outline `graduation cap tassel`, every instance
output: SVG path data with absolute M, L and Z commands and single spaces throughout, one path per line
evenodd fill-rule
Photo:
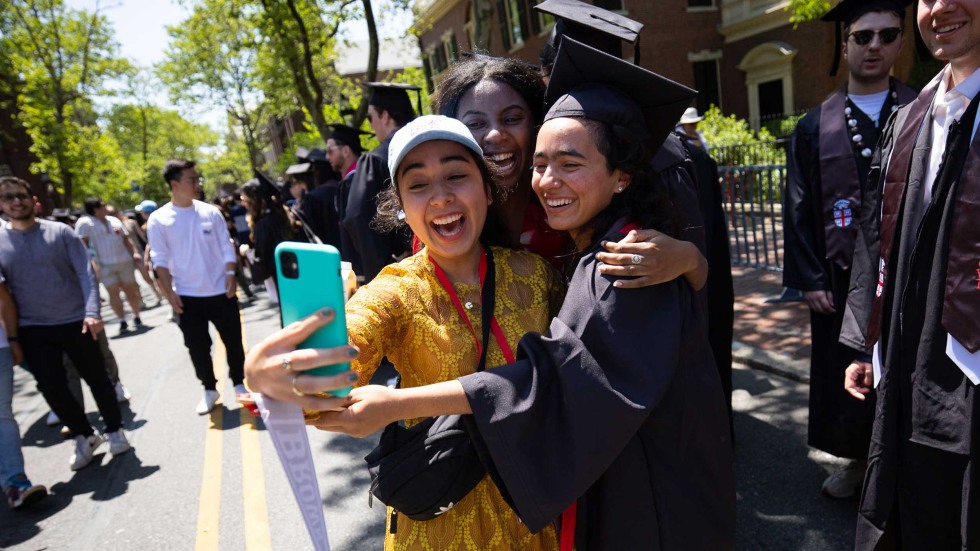
M 836 76 L 840 64 L 841 56 L 841 52 L 843 41 L 841 23 L 836 21 L 835 26 L 835 43 L 834 58 L 830 72 L 830 76 Z

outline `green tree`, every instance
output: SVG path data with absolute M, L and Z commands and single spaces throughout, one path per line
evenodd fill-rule
M 261 89 L 258 59 L 262 38 L 249 17 L 254 10 L 251 6 L 220 0 L 202 0 L 195 4 L 191 16 L 180 24 L 168 27 L 171 40 L 166 51 L 166 60 L 158 69 L 157 74 L 167 87 L 172 98 L 190 107 L 202 105 L 220 106 L 241 130 L 243 142 L 247 150 L 249 167 L 260 168 L 262 161 L 261 151 L 266 144 L 262 129 L 270 113 L 267 100 Z
M 356 6 L 356 0 L 329 0 L 325 2 L 314 0 L 260 0 L 261 9 L 256 19 L 267 46 L 259 53 L 267 78 L 266 94 L 270 96 L 283 95 L 278 114 L 286 115 L 295 110 L 297 102 L 302 106 L 320 137 L 325 143 L 331 132 L 325 109 L 339 97 L 339 78 L 333 67 L 334 41 L 342 22 L 349 16 L 352 5 Z
M 92 12 L 68 8 L 61 0 L 6 0 L 0 19 L 0 47 L 23 82 L 17 96 L 20 120 L 33 142 L 32 151 L 38 158 L 34 170 L 48 173 L 57 178 L 64 204 L 72 204 L 77 186 L 87 190 L 96 188 L 120 168 L 118 155 L 114 155 L 111 140 L 101 135 L 92 98 L 101 93 L 103 83 L 128 71 L 128 64 L 117 56 L 111 27 L 101 14 L 98 0 Z
M 791 11 L 790 20 L 795 26 L 808 21 L 816 20 L 829 10 L 832 3 L 828 0 L 790 0 L 789 4 L 786 9 Z
M 130 192 L 132 199 L 150 199 L 158 202 L 169 200 L 169 190 L 161 176 L 165 161 L 172 158 L 200 159 L 217 146 L 218 136 L 207 126 L 188 121 L 175 111 L 163 109 L 152 104 L 132 104 L 116 104 L 105 116 L 106 133 L 116 141 L 123 163 L 128 189 L 135 183 L 139 190 Z

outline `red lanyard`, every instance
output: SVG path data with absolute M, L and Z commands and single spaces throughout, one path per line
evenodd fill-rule
M 445 273 L 430 255 L 428 259 L 432 262 L 437 279 L 448 294 L 456 309 L 463 319 L 471 333 L 477 346 L 477 355 L 481 354 L 483 344 L 473 328 L 468 316 L 452 284 Z M 512 363 L 515 359 L 507 340 L 495 317 L 491 316 L 491 329 L 507 362 Z M 481 296 L 487 268 L 486 252 L 481 250 L 479 273 Z

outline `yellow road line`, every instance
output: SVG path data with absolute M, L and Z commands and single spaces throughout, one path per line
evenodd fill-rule
M 210 412 L 211 424 L 206 434 L 203 471 L 199 505 L 197 533 L 195 550 L 200 551 L 218 550 L 221 495 L 222 462 L 223 450 L 223 407 L 217 407 Z
M 240 408 L 240 415 L 241 425 L 240 432 L 241 436 L 243 491 L 244 505 L 244 521 L 246 541 L 246 550 L 263 550 L 272 548 L 265 492 L 265 484 L 258 430 L 256 420 L 245 408 Z
M 257 421 L 243 406 L 240 410 L 240 428 L 242 464 L 245 533 L 247 550 L 266 550 L 272 548 L 267 506 L 263 466 Z M 244 320 L 242 320 L 242 343 L 244 350 L 248 348 L 244 330 Z
M 269 525 L 258 427 L 256 421 L 244 407 L 239 409 L 239 419 L 242 459 L 242 470 L 246 550 L 262 550 L 271 548 L 271 535 Z M 196 551 L 210 551 L 219 549 L 219 534 L 223 440 L 223 407 L 217 407 L 211 413 L 211 423 L 206 434 L 204 467 L 199 505 Z M 219 390 L 224 387 L 223 374 L 226 369 L 225 346 L 218 337 L 214 345 L 213 356 Z M 222 400 L 224 404 L 232 404 L 232 398 Z M 243 346 L 247 347 L 243 330 Z

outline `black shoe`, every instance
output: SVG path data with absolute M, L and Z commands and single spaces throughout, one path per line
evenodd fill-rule
M 139 317 L 134 317 L 134 325 L 136 329 L 139 329 L 145 326 Z
M 121 321 L 120 324 L 119 335 L 125 334 L 129 331 L 129 327 L 126 321 Z

